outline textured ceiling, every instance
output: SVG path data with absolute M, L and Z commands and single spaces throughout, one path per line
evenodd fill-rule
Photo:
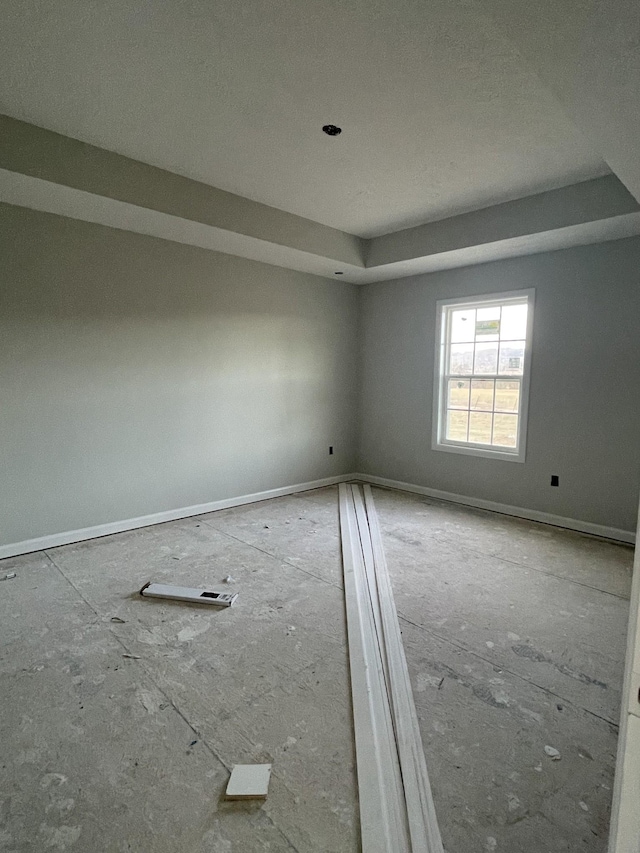
M 23 0 L 4 9 L 0 38 L 0 111 L 36 124 L 354 234 L 372 236 L 606 174 L 608 170 L 525 63 L 470 0 L 309 0 L 176 0 L 172 3 L 148 0 Z M 343 126 L 343 133 L 333 139 L 321 133 L 321 125 L 331 122 Z

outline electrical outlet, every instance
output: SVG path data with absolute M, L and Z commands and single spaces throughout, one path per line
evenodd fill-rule
M 559 476 L 557 475 L 551 475 L 551 486 L 554 487 L 559 487 Z

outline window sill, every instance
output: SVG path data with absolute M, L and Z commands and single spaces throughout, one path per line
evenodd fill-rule
M 432 446 L 432 450 L 441 451 L 463 455 L 482 457 L 495 460 L 525 463 L 525 452 L 514 453 L 480 447 L 476 447 L 433 442 Z

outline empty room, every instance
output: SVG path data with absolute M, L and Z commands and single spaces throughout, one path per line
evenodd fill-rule
M 4 5 L 0 36 L 0 852 L 110 853 L 640 853 L 640 570 L 633 573 L 640 483 L 640 6 L 630 0 L 432 0 L 310 0 L 49 2 L 25 0 Z

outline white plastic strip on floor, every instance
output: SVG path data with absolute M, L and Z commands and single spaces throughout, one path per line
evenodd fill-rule
M 424 851 L 431 853 L 440 853 L 443 849 L 434 806 L 410 679 L 390 580 L 387 568 L 379 524 L 370 485 L 364 485 L 364 492 L 366 508 L 374 557 L 375 573 L 381 610 L 384 639 L 387 653 L 393 711 L 401 770 L 405 792 L 413 853 Z
M 360 487 L 340 484 L 340 513 L 353 704 L 363 853 L 443 853 L 419 730 L 418 723 L 390 581 L 386 565 L 379 526 L 370 487 L 366 485 L 364 502 Z
M 366 583 L 362 550 L 358 533 L 351 487 L 340 484 L 340 520 L 342 540 L 345 592 L 358 778 L 362 853 L 410 853 L 407 827 L 403 823 L 400 793 L 401 784 L 398 760 L 380 650 L 375 632 L 371 603 L 365 587 Z

